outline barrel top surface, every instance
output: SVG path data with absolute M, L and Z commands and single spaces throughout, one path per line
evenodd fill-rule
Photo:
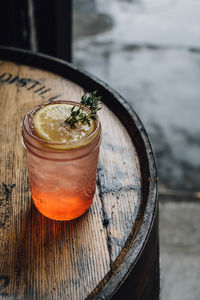
M 103 295 L 107 298 L 112 296 L 134 266 L 151 229 L 156 207 L 156 170 L 154 158 L 148 138 L 140 121 L 123 99 L 103 83 L 78 70 L 71 65 L 55 59 L 40 55 L 35 55 L 17 50 L 0 48 L 0 101 L 1 121 L 0 134 L 1 138 L 0 149 L 1 164 L 0 183 L 0 298 L 13 299 L 98 299 Z M 56 99 L 61 99 L 79 101 L 85 91 L 89 91 L 97 89 L 102 96 L 102 109 L 99 113 L 102 125 L 102 141 L 99 161 L 96 191 L 93 203 L 89 209 L 81 218 L 68 222 L 57 222 L 43 217 L 35 208 L 31 198 L 24 151 L 21 141 L 21 126 L 22 118 L 29 109 L 38 104 Z

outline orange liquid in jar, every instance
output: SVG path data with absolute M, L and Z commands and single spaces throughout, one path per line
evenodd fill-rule
M 39 108 L 34 109 L 26 115 L 23 124 L 23 142 L 25 146 L 32 198 L 37 209 L 45 216 L 56 220 L 70 220 L 78 217 L 84 213 L 90 206 L 94 196 L 96 184 L 96 175 L 99 152 L 99 148 L 101 133 L 100 121 L 95 122 L 93 131 L 81 138 L 77 138 L 67 142 L 61 143 L 53 143 L 46 141 L 40 137 L 38 135 L 33 124 L 33 120 L 35 113 Z M 58 101 L 55 103 L 66 103 L 63 101 Z M 72 103 L 68 101 L 67 103 Z

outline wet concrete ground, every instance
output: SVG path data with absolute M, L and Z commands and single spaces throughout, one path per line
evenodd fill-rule
M 158 165 L 160 200 L 160 227 L 162 276 L 161 283 L 163 300 L 200 300 L 200 288 L 199 284 L 200 272 L 200 201 L 200 122 L 199 118 L 200 106 L 200 2 L 196 0 L 88 0 L 74 0 L 74 33 L 73 56 L 74 64 L 86 70 L 106 82 L 117 91 L 132 105 L 144 124 L 152 142 L 156 155 Z

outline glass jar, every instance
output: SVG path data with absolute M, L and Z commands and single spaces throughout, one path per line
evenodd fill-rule
M 98 116 L 95 122 L 95 129 L 90 135 L 78 141 L 71 143 L 67 149 L 57 149 L 62 148 L 63 144 L 53 143 L 44 140 L 39 137 L 33 125 L 33 117 L 37 111 L 46 105 L 53 104 L 64 103 L 72 105 L 80 106 L 80 103 L 69 101 L 52 101 L 35 107 L 25 115 L 22 125 L 22 140 L 26 151 L 26 155 L 32 198 L 37 209 L 44 215 L 49 218 L 57 220 L 70 220 L 78 217 L 84 213 L 90 206 L 94 196 L 96 185 L 96 176 L 100 142 L 101 142 L 101 126 Z

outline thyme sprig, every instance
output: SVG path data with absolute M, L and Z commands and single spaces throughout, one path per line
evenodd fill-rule
M 80 122 L 83 123 L 87 123 L 89 126 L 91 123 L 91 119 L 94 120 L 96 120 L 97 116 L 97 111 L 101 109 L 101 107 L 99 107 L 99 101 L 100 101 L 102 97 L 97 95 L 97 91 L 93 91 L 93 92 L 83 95 L 81 99 L 81 105 L 78 109 L 77 106 L 73 106 L 71 109 L 71 115 L 64 121 L 66 125 L 68 125 L 72 128 L 76 128 L 76 123 Z M 90 114 L 86 114 L 84 111 L 84 107 L 88 107 L 90 111 Z

